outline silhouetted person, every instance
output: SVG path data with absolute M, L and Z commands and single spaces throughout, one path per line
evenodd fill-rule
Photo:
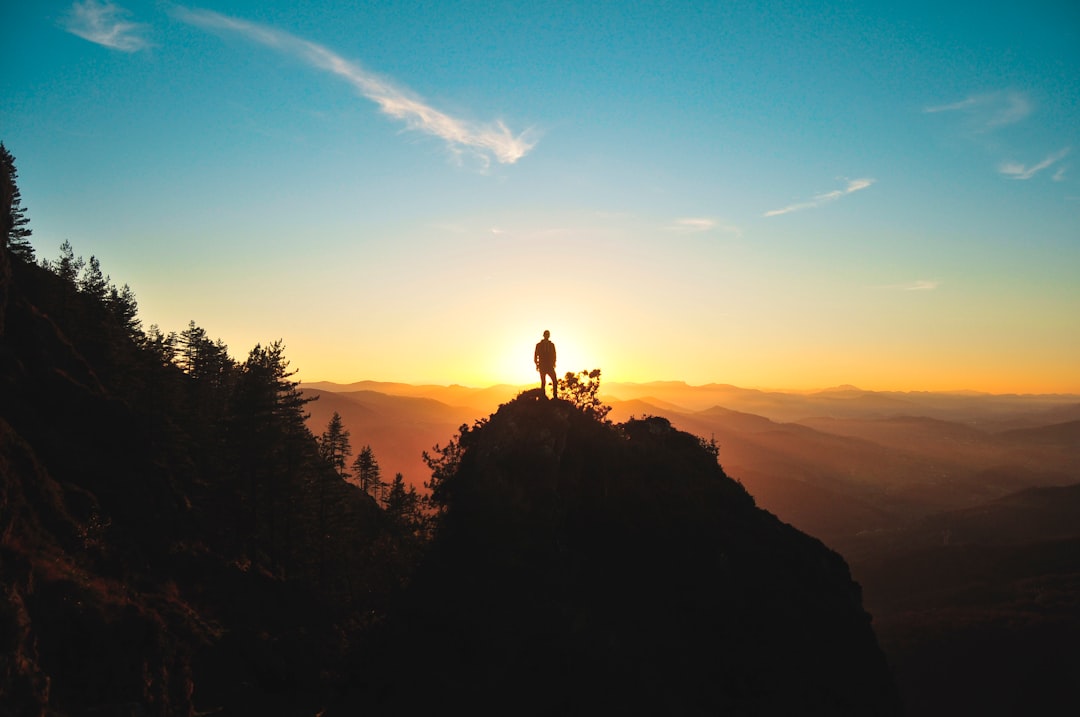
M 553 388 L 553 397 L 557 398 L 558 385 L 555 372 L 556 358 L 556 349 L 554 344 L 549 340 L 550 332 L 545 330 L 541 341 L 536 344 L 534 355 L 534 360 L 537 369 L 540 374 L 542 392 L 546 391 L 546 378 L 550 376 Z

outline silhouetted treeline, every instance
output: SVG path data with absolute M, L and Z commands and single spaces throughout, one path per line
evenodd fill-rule
M 35 264 L 33 252 L 9 250 L 30 233 L 17 206 L 13 165 L 0 175 L 4 245 L 0 249 L 0 714 L 405 714 L 441 710 L 499 714 L 897 714 L 896 692 L 846 564 L 838 555 L 762 510 L 717 464 L 718 448 L 655 417 L 612 425 L 598 396 L 600 370 L 566 376 L 561 400 L 549 401 L 529 390 L 431 454 L 430 522 L 400 473 L 387 485 L 369 445 L 352 462 L 349 432 L 336 415 L 318 440 L 305 426 L 306 406 L 280 341 L 257 345 L 241 361 L 193 321 L 177 333 L 142 327 L 133 291 L 115 286 L 94 256 L 85 261 L 65 242 L 57 259 Z
M 138 318 L 135 296 L 127 285 L 118 289 L 104 273 L 96 257 L 83 261 L 66 241 L 57 260 L 43 262 L 44 269 L 16 260 L 14 277 L 26 297 L 73 347 L 75 355 L 85 359 L 85 377 L 101 392 L 124 402 L 139 418 L 139 439 L 150 452 L 168 459 L 174 473 L 197 491 L 188 497 L 194 501 L 190 516 L 202 537 L 215 536 L 211 548 L 280 576 L 313 580 L 321 589 L 335 591 L 355 582 L 357 557 L 386 519 L 370 510 L 379 505 L 348 485 L 305 424 L 305 403 L 280 340 L 254 346 L 242 362 L 230 357 L 227 346 L 192 321 L 181 332 L 165 334 L 154 324 L 145 333 Z M 349 543 L 350 550 L 327 549 L 335 540 Z M 364 520 L 352 520 L 363 512 L 372 513 Z
M 13 157 L 0 145 L 0 222 L 0 533 L 0 714 L 191 714 L 195 709 L 279 713 L 324 703 L 324 692 L 339 681 L 343 655 L 353 649 L 364 624 L 377 620 L 407 577 L 425 533 L 417 506 L 396 496 L 392 507 L 342 479 L 305 424 L 305 405 L 281 341 L 257 345 L 239 360 L 194 321 L 177 333 L 142 327 L 133 291 L 114 284 L 94 255 L 85 260 L 65 241 L 57 258 L 36 263 L 25 209 L 20 206 Z M 289 694 L 290 708 L 271 695 L 281 689 Z

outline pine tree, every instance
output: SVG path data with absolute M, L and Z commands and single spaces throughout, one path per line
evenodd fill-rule
M 334 411 L 326 430 L 322 435 L 319 442 L 321 455 L 334 469 L 337 474 L 344 480 L 348 480 L 349 474 L 346 466 L 346 462 L 352 451 L 349 439 L 350 433 L 344 426 L 340 414 Z
M 405 532 L 412 532 L 420 527 L 422 517 L 420 511 L 420 499 L 414 486 L 405 487 L 403 476 L 400 472 L 396 473 L 387 493 L 385 510 L 391 521 Z
M 354 461 L 353 466 L 359 487 L 378 501 L 383 501 L 384 484 L 381 480 L 381 470 L 370 445 L 365 445 Z
M 79 282 L 79 291 L 94 299 L 101 304 L 105 304 L 108 297 L 110 285 L 110 278 L 102 273 L 99 261 L 95 256 L 91 256 Z
M 28 225 L 29 221 L 25 209 L 21 204 L 21 195 L 17 182 L 17 173 L 14 157 L 0 141 L 0 170 L 6 177 L 6 183 L 11 196 L 5 196 L 4 206 L 0 208 L 6 215 L 3 222 L 5 234 L 2 240 L 4 246 L 13 255 L 31 264 L 35 261 L 34 249 L 28 240 L 32 233 Z
M 152 324 L 141 341 L 141 345 L 157 358 L 160 366 L 168 366 L 172 364 L 176 355 L 176 346 L 178 338 L 175 332 L 171 332 L 167 335 L 163 334 L 157 324 Z
M 256 345 L 238 371 L 229 407 L 228 432 L 230 449 L 237 464 L 237 472 L 247 509 L 247 528 L 252 556 L 265 550 L 272 566 L 276 566 L 283 551 L 289 549 L 287 537 L 290 533 L 293 510 L 307 480 L 301 467 L 314 440 L 305 423 L 307 416 L 303 407 L 311 400 L 302 395 L 284 356 L 284 345 L 280 340 L 266 346 Z M 324 499 L 320 490 L 318 518 L 320 535 L 325 533 Z M 314 450 L 310 450 L 312 461 L 317 460 Z
M 177 342 L 177 363 L 185 372 L 198 378 L 203 365 L 203 357 L 212 345 L 205 330 L 198 326 L 192 319 L 187 328 L 178 335 Z
M 118 323 L 122 326 L 129 338 L 137 342 L 141 340 L 143 336 L 141 321 L 137 317 L 138 311 L 137 302 L 134 294 L 129 285 L 125 284 L 119 291 L 115 286 L 110 286 L 107 304 Z
M 83 270 L 85 263 L 82 257 L 77 257 L 74 255 L 73 248 L 69 241 L 65 239 L 60 248 L 60 257 L 58 261 L 54 263 L 46 262 L 46 267 L 66 282 L 73 287 L 77 286 L 79 274 Z

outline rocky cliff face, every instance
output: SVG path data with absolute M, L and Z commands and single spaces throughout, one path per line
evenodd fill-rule
M 844 560 L 825 546 L 756 507 L 741 485 L 724 474 L 709 446 L 658 417 L 611 425 L 564 401 L 548 401 L 530 391 L 502 407 L 489 419 L 464 432 L 441 460 L 442 477 L 435 490 L 446 510 L 430 553 L 385 632 L 386 652 L 402 676 L 363 696 L 365 707 L 393 712 L 452 706 L 519 714 L 898 714 L 900 710 L 893 682 Z

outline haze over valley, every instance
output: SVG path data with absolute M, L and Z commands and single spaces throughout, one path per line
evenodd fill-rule
M 865 391 L 849 386 L 812 392 L 757 391 L 726 385 L 691 386 L 681 382 L 600 384 L 610 419 L 619 422 L 635 417 L 664 416 L 676 427 L 718 444 L 720 465 L 749 491 L 758 505 L 841 553 L 848 560 L 913 715 L 949 715 L 974 709 L 985 714 L 1013 714 L 1027 709 L 1056 707 L 1072 663 L 1047 661 L 1080 638 L 1076 609 L 1080 604 L 1080 396 Z M 320 397 L 309 406 L 309 425 L 316 432 L 336 410 L 358 445 L 370 444 L 387 474 L 400 472 L 421 490 L 430 473 L 419 456 L 528 387 L 495 386 L 483 389 L 364 381 L 345 385 L 322 382 L 304 385 L 305 394 Z M 989 674 L 999 676 L 992 689 L 986 681 Z
M 35 715 L 321 715 L 482 714 L 983 715 L 1080 714 L 1080 84 L 1080 2 L 1056 0 L 1019 3 L 774 0 L 767 2 L 379 2 L 368 0 L 40 0 L 0 3 L 0 602 L 0 713 Z

